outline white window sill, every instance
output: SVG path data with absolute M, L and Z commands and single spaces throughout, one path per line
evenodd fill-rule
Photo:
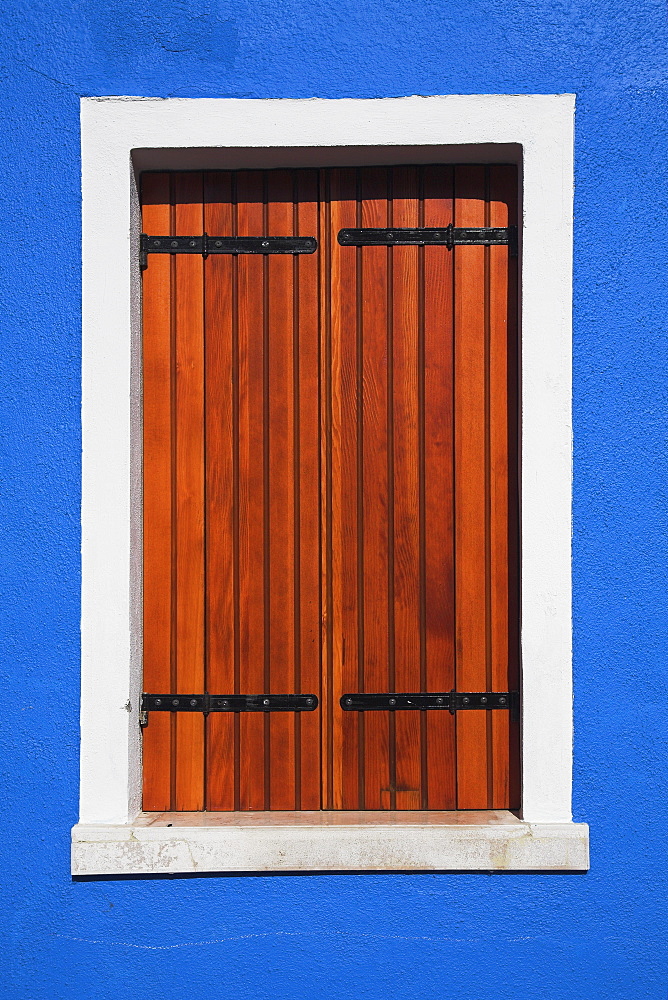
M 589 833 L 587 824 L 565 823 L 527 823 L 506 811 L 477 812 L 397 812 L 391 815 L 375 812 L 171 813 L 143 813 L 128 825 L 79 824 L 72 829 L 72 874 L 76 876 L 222 872 L 292 872 L 307 871 L 432 870 L 580 871 L 589 869 Z

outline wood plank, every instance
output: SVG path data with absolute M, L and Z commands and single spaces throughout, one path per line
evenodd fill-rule
M 487 393 L 485 248 L 481 246 L 458 246 L 453 251 L 455 259 L 455 412 L 456 606 L 457 690 L 481 691 L 487 689 L 487 532 L 486 415 Z M 461 809 L 488 808 L 488 741 L 486 712 L 458 712 L 457 721 L 457 806 Z M 485 167 L 459 165 L 455 170 L 455 225 L 478 227 L 485 225 Z
M 177 693 L 200 692 L 204 686 L 204 382 L 203 260 L 199 255 L 177 255 L 175 259 L 176 277 L 176 571 L 176 671 Z M 176 809 L 181 810 L 201 810 L 204 806 L 204 720 L 200 714 L 176 713 Z M 175 221 L 176 235 L 198 235 L 203 232 L 202 175 L 198 173 L 182 173 L 174 175 Z
M 517 431 L 515 291 L 516 274 L 514 263 L 511 269 L 508 247 L 490 247 L 490 345 L 489 349 L 490 419 L 490 530 L 491 670 L 493 691 L 516 688 L 518 681 L 518 661 L 517 630 L 511 626 L 517 610 L 517 564 L 513 552 L 517 531 Z M 492 808 L 511 808 L 511 741 L 513 746 L 512 756 L 517 758 L 518 733 L 507 712 L 492 712 Z M 503 227 L 517 224 L 517 172 L 514 166 L 501 165 L 489 167 L 489 225 Z M 518 806 L 515 779 L 512 806 Z
M 234 693 L 235 679 L 234 461 L 233 368 L 233 314 L 236 304 L 233 300 L 233 260 L 232 256 L 212 255 L 205 261 L 205 423 L 206 469 L 206 636 L 207 655 L 206 688 L 210 693 Z M 212 713 L 206 721 L 206 809 L 226 811 L 235 809 L 235 722 L 233 714 Z M 204 224 L 206 232 L 217 235 L 233 235 L 232 175 L 227 171 L 204 174 Z
M 362 307 L 363 355 L 363 418 L 362 431 L 363 455 L 363 591 L 358 598 L 364 617 L 364 691 L 381 692 L 390 690 L 391 625 L 390 581 L 389 467 L 390 457 L 388 435 L 390 395 L 388 363 L 388 329 L 390 320 L 388 294 L 388 249 L 381 247 L 367 247 L 362 252 Z M 393 797 L 392 778 L 390 771 L 390 713 L 368 712 L 364 719 L 364 776 L 365 788 L 364 809 L 390 809 Z M 367 228 L 386 227 L 388 223 L 387 171 L 382 167 L 361 170 L 362 226 Z
M 268 269 L 268 356 L 266 360 L 268 384 L 265 389 L 268 394 L 266 418 L 269 447 L 269 657 L 269 689 L 271 693 L 295 693 L 295 539 L 294 503 L 295 487 L 294 370 L 293 348 L 295 337 L 294 262 L 291 255 L 271 255 L 266 258 Z M 293 713 L 269 713 L 269 809 L 295 809 L 296 788 L 295 741 L 295 717 Z M 288 171 L 269 171 L 267 177 L 267 234 L 273 236 L 293 235 L 293 174 Z
M 425 428 L 424 432 L 425 466 L 426 685 L 429 691 L 449 691 L 455 684 L 454 653 L 454 544 L 453 339 L 453 255 L 444 247 L 425 247 L 424 278 Z M 427 712 L 427 806 L 431 809 L 454 809 L 456 801 L 455 776 L 455 721 L 449 713 Z M 444 227 L 453 221 L 453 172 L 451 167 L 429 166 L 423 171 L 424 225 L 428 227 Z
M 321 696 L 320 622 L 320 500 L 319 301 L 319 263 L 317 254 L 296 257 L 297 285 L 297 343 L 295 353 L 297 391 L 295 437 L 295 455 L 298 461 L 295 479 L 295 515 L 298 526 L 298 544 L 296 548 L 298 667 L 296 690 Z M 320 752 L 322 711 L 299 714 L 296 718 L 297 808 L 311 810 L 321 808 L 321 763 Z M 298 178 L 296 236 L 318 236 L 319 195 L 318 178 L 316 171 L 299 171 Z
M 360 635 L 358 579 L 360 549 L 358 517 L 358 430 L 359 408 L 358 389 L 357 250 L 339 247 L 336 237 L 340 228 L 355 226 L 357 219 L 355 170 L 331 170 L 331 217 L 330 240 L 331 266 L 331 497 L 332 679 L 332 744 L 332 809 L 354 809 L 360 806 L 359 768 L 359 739 L 360 721 L 357 713 L 342 712 L 338 702 L 343 692 L 359 690 L 359 643 Z
M 320 321 L 320 482 L 321 611 L 320 652 L 322 665 L 320 710 L 321 722 L 321 733 L 322 809 L 333 809 L 333 745 L 335 705 L 333 698 L 333 637 L 332 538 L 332 356 L 331 261 L 333 253 L 331 217 L 331 170 L 320 170 L 318 176 L 320 193 L 319 212 L 319 238 L 318 262 Z M 340 716 L 337 710 L 337 725 L 340 725 Z
M 263 257 L 241 254 L 238 258 L 238 357 L 239 511 L 239 693 L 256 694 L 265 692 L 265 625 L 264 590 L 265 582 L 264 527 L 265 504 L 264 497 L 264 272 Z M 265 801 L 265 720 L 262 714 L 241 713 L 239 719 L 239 809 L 244 810 L 261 810 L 269 806 Z M 240 172 L 237 176 L 237 223 L 239 235 L 263 236 L 263 180 L 261 172 Z
M 420 601 L 420 521 L 419 498 L 420 433 L 418 407 L 420 398 L 418 273 L 419 251 L 418 247 L 397 247 L 392 250 L 393 386 L 394 433 L 392 437 L 394 482 L 389 485 L 393 495 L 394 560 L 394 654 L 395 690 L 405 692 L 417 691 L 421 689 Z M 417 712 L 397 712 L 395 718 L 395 808 L 400 809 L 420 809 L 422 804 L 421 771 L 421 717 Z M 394 167 L 392 181 L 393 225 L 399 227 L 416 227 L 419 222 L 419 202 L 418 169 L 414 167 Z
M 171 361 L 171 308 L 170 257 L 152 254 L 142 276 L 143 306 L 143 638 L 144 690 L 150 693 L 171 692 L 171 618 L 172 614 L 171 569 L 172 510 L 171 427 L 172 368 Z M 171 779 L 170 716 L 166 713 L 153 713 L 148 727 L 143 730 L 143 808 L 148 811 L 163 811 L 171 808 Z M 145 173 L 142 178 L 142 228 L 146 233 L 171 235 L 170 179 L 168 174 Z
M 509 549 L 509 647 L 508 684 L 510 690 L 520 691 L 521 684 L 520 669 L 520 452 L 521 445 L 520 388 L 519 274 L 519 257 L 510 255 L 508 263 L 508 427 L 509 451 L 508 469 L 509 489 L 509 523 L 508 527 Z M 508 808 L 518 810 L 521 805 L 521 728 L 519 712 L 510 721 L 509 731 L 510 747 Z M 504 182 L 508 184 L 507 195 L 510 222 L 520 227 L 518 169 L 511 166 Z

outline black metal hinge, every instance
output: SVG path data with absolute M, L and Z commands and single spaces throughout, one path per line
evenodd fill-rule
M 440 228 L 341 229 L 338 234 L 338 243 L 343 246 L 402 246 L 415 245 L 419 246 L 442 245 L 450 250 L 459 245 L 508 245 L 512 256 L 517 256 L 517 227 L 494 228 L 456 227 L 450 225 Z
M 318 707 L 318 697 L 312 694 L 265 694 L 253 695 L 231 694 L 218 695 L 214 694 L 150 694 L 144 693 L 141 700 L 140 717 L 140 726 L 145 727 L 148 723 L 148 713 L 152 711 L 175 712 L 200 712 L 206 715 L 212 712 L 268 712 L 277 711 L 290 712 L 313 711 Z
M 317 239 L 310 237 L 283 237 L 275 236 L 253 237 L 222 237 L 205 234 L 201 236 L 156 236 L 141 234 L 140 241 L 140 266 L 143 271 L 147 266 L 147 254 L 152 253 L 178 254 L 182 253 L 199 254 L 205 257 L 214 254 L 313 254 L 317 248 Z
M 339 701 L 343 710 L 348 711 L 446 710 L 453 714 L 457 711 L 470 710 L 511 709 L 516 716 L 519 705 L 519 692 L 453 692 L 419 693 L 345 693 Z

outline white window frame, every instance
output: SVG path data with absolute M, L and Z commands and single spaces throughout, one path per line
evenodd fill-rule
M 412 869 L 587 869 L 588 827 L 571 820 L 572 730 L 571 580 L 571 343 L 574 95 L 481 95 L 373 100 L 287 100 L 84 98 L 81 103 L 83 198 L 83 550 L 80 822 L 73 828 L 72 871 L 77 875 L 206 871 Z M 145 168 L 164 169 L 508 160 L 510 155 L 521 165 L 521 424 L 522 813 L 519 818 L 508 813 L 175 814 L 156 817 L 141 814 L 141 745 L 137 714 L 141 685 L 141 390 L 138 172 Z

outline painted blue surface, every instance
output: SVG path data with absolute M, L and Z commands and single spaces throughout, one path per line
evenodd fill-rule
M 2 995 L 30 1000 L 149 998 L 393 998 L 605 1000 L 668 998 L 666 939 L 666 731 L 668 640 L 666 625 L 666 439 L 668 15 L 664 0 L 466 0 L 280 0 L 177 0 L 83 3 L 4 0 L 2 23 L 2 239 L 1 378 L 2 629 L 0 767 L 2 775 Z M 78 785 L 80 393 L 80 255 L 79 96 L 96 94 L 263 97 L 381 97 L 426 93 L 577 92 L 574 344 L 575 817 L 592 824 L 592 870 L 586 875 L 393 874 L 72 882 L 68 873 L 68 831 L 76 819 Z

